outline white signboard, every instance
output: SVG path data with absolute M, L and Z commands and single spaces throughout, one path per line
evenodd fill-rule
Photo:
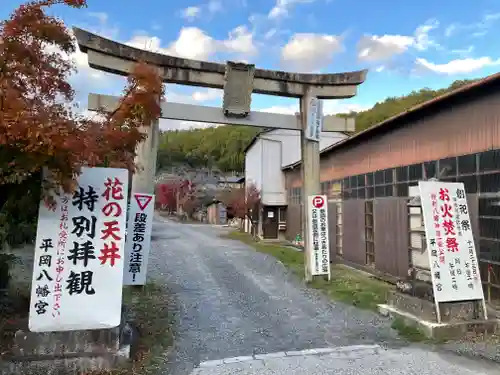
M 419 184 L 422 206 L 434 293 L 436 302 L 442 302 L 466 300 L 480 300 L 484 298 L 468 208 L 464 183 L 453 183 L 434 181 L 420 181 Z
M 110 328 L 118 326 L 121 320 L 123 268 L 128 182 L 128 171 L 124 169 L 102 168 L 82 168 L 82 172 L 78 179 L 79 186 L 73 194 L 63 194 L 55 197 L 55 205 L 51 206 L 44 201 L 40 204 L 36 241 L 29 321 L 29 329 L 34 332 L 65 331 Z
M 154 213 L 154 202 L 155 196 L 148 194 L 133 193 L 130 202 L 130 209 L 127 230 L 127 235 L 125 251 L 124 285 L 145 285 L 146 279 L 153 221 Z
M 306 138 L 313 141 L 320 142 L 320 134 L 322 129 L 323 117 L 323 110 L 322 101 L 315 97 L 310 100 L 309 104 L 307 120 L 307 125 Z
M 327 274 L 330 278 L 330 258 L 329 241 L 328 222 L 327 197 L 323 195 L 308 196 L 308 204 L 309 242 L 312 247 L 312 253 L 310 258 L 311 264 L 312 275 L 322 275 Z

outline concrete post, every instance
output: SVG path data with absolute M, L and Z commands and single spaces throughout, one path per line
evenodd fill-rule
M 156 172 L 156 168 L 157 154 L 159 142 L 159 120 L 153 122 L 150 126 L 144 126 L 141 130 L 147 135 L 146 139 L 137 146 L 135 161 L 139 168 L 139 170 L 132 176 L 132 192 L 148 194 L 154 194 L 154 180 Z
M 308 196 L 320 193 L 320 163 L 319 142 L 312 141 L 306 138 L 308 113 L 309 109 L 309 103 L 313 95 L 311 88 L 308 88 L 304 96 L 301 97 L 300 102 L 301 128 L 301 150 L 303 163 L 301 164 L 303 184 L 302 191 L 302 201 L 303 233 L 305 265 L 305 281 L 312 281 L 311 258 L 312 260 L 312 243 L 310 243 L 308 234 L 310 230 L 308 220 L 307 200 Z

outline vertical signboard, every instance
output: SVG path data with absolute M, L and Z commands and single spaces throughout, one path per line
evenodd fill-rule
M 320 135 L 322 128 L 323 118 L 323 114 L 322 101 L 313 96 L 308 104 L 307 121 L 307 130 L 305 135 L 307 139 L 318 142 L 320 141 Z
M 463 183 L 453 183 L 434 181 L 420 181 L 419 185 L 430 265 L 435 299 L 436 303 L 469 300 L 484 300 L 481 280 L 468 208 L 465 190 Z
M 55 204 L 41 202 L 38 220 L 29 319 L 29 329 L 34 332 L 65 331 L 110 328 L 118 326 L 121 319 L 123 268 L 128 182 L 128 173 L 127 169 L 101 168 L 88 168 L 84 167 L 78 179 L 78 187 L 73 194 L 62 194 L 55 196 Z
M 125 250 L 126 255 L 124 273 L 124 285 L 145 285 L 146 281 L 149 252 L 151 243 L 151 239 L 154 211 L 154 202 L 155 196 L 148 194 L 132 193 L 130 204 L 130 210 L 127 229 L 127 236 Z
M 312 275 L 327 275 L 330 279 L 330 260 L 329 241 L 328 222 L 327 197 L 323 195 L 308 196 L 308 206 L 309 242 L 312 248 L 312 253 L 310 257 Z

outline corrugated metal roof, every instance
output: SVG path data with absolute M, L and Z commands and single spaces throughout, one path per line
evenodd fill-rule
M 496 82 L 500 79 L 500 72 L 463 86 L 452 91 L 437 97 L 415 106 L 368 128 L 350 137 L 324 149 L 320 154 L 324 155 L 337 150 L 343 147 L 353 145 L 360 142 L 364 138 L 368 136 L 377 134 L 380 131 L 387 131 L 393 124 L 396 128 L 403 125 L 402 121 L 410 115 L 418 115 L 419 113 L 436 105 L 442 105 L 446 103 L 450 100 L 466 93 L 470 93 L 491 83 Z M 283 167 L 282 169 L 290 169 L 300 165 L 301 161 Z

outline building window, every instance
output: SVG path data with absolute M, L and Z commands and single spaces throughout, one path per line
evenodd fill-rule
M 496 172 L 497 173 L 492 173 L 479 175 L 479 183 L 480 193 L 491 193 L 496 194 L 500 192 L 500 173 Z
M 396 168 L 396 181 L 399 182 L 406 182 L 409 180 L 408 175 L 408 166 L 401 166 Z
M 286 223 L 286 207 L 279 207 L 278 210 L 278 219 L 279 223 Z
M 436 178 L 437 178 L 436 171 L 437 171 L 437 167 L 436 166 L 437 162 L 435 161 L 429 161 L 423 163 L 423 167 L 424 171 L 423 176 L 425 179 Z
M 422 180 L 423 176 L 423 171 L 422 164 L 418 163 L 420 164 L 415 164 L 408 166 L 408 181 L 415 181 Z
M 450 157 L 452 158 L 448 158 L 439 160 L 438 164 L 439 168 L 439 174 L 438 179 L 443 180 L 449 177 L 455 177 L 457 174 L 457 158 L 455 157 Z
M 357 176 L 357 182 L 358 188 L 360 188 L 365 187 L 366 183 L 365 179 L 366 177 L 366 175 L 364 174 Z
M 479 172 L 484 172 L 495 171 L 500 169 L 500 150 L 492 150 L 484 152 L 479 154 L 479 161 L 478 166 Z
M 458 159 L 458 174 L 461 175 L 465 175 L 476 174 L 477 172 L 477 154 L 470 154 L 472 155 L 467 155 L 459 156 Z
M 393 187 L 394 173 L 394 169 L 390 168 L 390 169 L 376 171 L 374 174 L 374 183 L 375 181 L 374 196 L 376 198 L 389 197 L 393 196 Z

